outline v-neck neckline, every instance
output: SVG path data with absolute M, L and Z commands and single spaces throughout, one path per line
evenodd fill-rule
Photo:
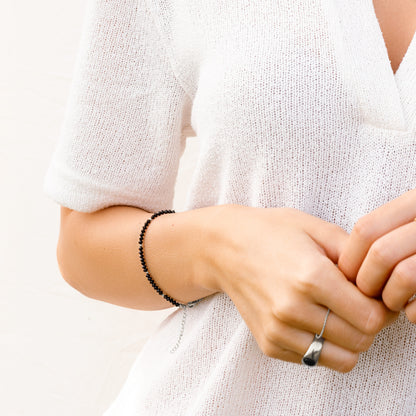
M 373 0 L 353 0 L 346 2 L 342 0 L 334 0 L 337 5 L 344 38 L 343 48 L 349 67 L 345 74 L 356 92 L 357 101 L 363 121 L 385 129 L 400 131 L 407 131 L 413 128 L 414 121 L 412 116 L 414 99 L 413 95 L 416 87 L 412 85 L 411 79 L 416 71 L 416 34 L 413 38 L 396 72 L 392 69 L 386 45 L 375 10 Z
M 400 74 L 403 70 L 402 68 L 406 66 L 412 54 L 416 53 L 414 50 L 416 47 L 416 30 L 415 32 L 399 65 L 394 73 L 390 60 L 388 50 L 379 20 L 376 13 L 373 0 L 369 0 L 372 17 L 378 33 L 378 37 L 382 52 L 384 50 L 384 60 L 389 68 L 391 72 L 392 77 L 396 79 Z

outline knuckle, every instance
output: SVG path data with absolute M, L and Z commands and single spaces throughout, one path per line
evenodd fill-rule
M 378 264 L 389 266 L 393 260 L 392 257 L 392 253 L 391 246 L 385 243 L 383 239 L 379 239 L 373 243 L 369 250 L 368 255 L 374 259 Z
M 383 292 L 382 295 L 382 299 L 387 308 L 392 311 L 398 311 L 398 309 L 397 302 L 393 301 L 395 300 L 390 297 L 392 296 L 387 296 L 389 295 L 385 293 L 387 292 Z
M 374 340 L 374 336 L 365 334 L 362 334 L 359 340 L 356 345 L 356 350 L 354 351 L 360 352 L 364 352 L 368 350 L 372 344 Z
M 278 341 L 279 337 L 279 331 L 277 327 L 277 324 L 276 319 L 270 318 L 272 319 L 267 320 L 265 324 L 263 326 L 263 334 L 266 341 L 270 343 L 274 343 Z
M 414 311 L 411 312 L 407 310 L 405 312 L 408 320 L 412 323 L 416 324 L 416 312 Z
M 364 332 L 369 335 L 375 335 L 383 328 L 387 318 L 387 314 L 385 310 L 380 304 L 372 308 L 365 322 L 364 327 Z
M 272 312 L 275 318 L 275 322 L 277 318 L 277 320 L 287 324 L 295 323 L 296 319 L 296 315 L 298 314 L 298 310 L 299 306 L 296 303 L 292 298 L 287 297 L 284 301 L 283 298 L 272 307 Z M 273 323 L 276 325 L 276 322 Z M 267 325 L 270 326 L 270 324 Z
M 294 361 L 293 358 L 294 358 L 293 353 L 292 351 L 285 349 L 277 348 L 278 353 L 278 357 L 276 357 L 280 360 L 292 362 Z
M 352 231 L 352 233 L 356 234 L 359 239 L 363 241 L 368 242 L 374 241 L 374 228 L 372 224 L 373 222 L 370 215 L 365 215 L 360 218 L 357 221 L 354 225 Z
M 282 347 L 262 337 L 262 341 L 258 344 L 261 351 L 265 356 L 275 359 L 286 361 L 293 361 L 293 352 Z
M 414 289 L 416 286 L 416 267 L 412 265 L 407 262 L 401 261 L 395 268 L 393 273 L 395 274 L 398 281 L 401 286 L 406 289 Z
M 260 346 L 261 351 L 267 356 L 273 358 L 279 358 L 280 354 L 279 353 L 279 348 L 274 344 L 266 339 L 266 340 L 263 341 Z
M 326 261 L 321 258 L 316 258 L 315 261 L 310 264 L 297 275 L 295 280 L 297 284 L 297 289 L 301 294 L 308 295 L 312 295 L 316 293 L 322 283 L 322 276 L 324 275 L 324 271 L 328 265 Z

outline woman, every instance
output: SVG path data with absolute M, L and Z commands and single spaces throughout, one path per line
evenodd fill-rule
M 390 2 L 362 0 L 279 1 L 201 1 L 94 0 L 90 2 L 63 130 L 44 182 L 45 192 L 62 206 L 58 258 L 63 278 L 87 296 L 127 307 L 146 310 L 166 309 L 176 302 L 188 306 L 169 315 L 143 347 L 120 394 L 104 415 L 393 415 L 416 414 L 416 304 L 411 298 L 416 292 L 416 120 L 416 3 L 412 0 Z M 198 135 L 203 143 L 184 212 L 160 214 L 145 226 L 151 214 L 171 208 L 177 169 L 187 136 Z M 146 248 L 139 258 L 139 244 Z M 171 297 L 168 301 L 155 288 Z

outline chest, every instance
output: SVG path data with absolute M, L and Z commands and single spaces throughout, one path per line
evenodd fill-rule
M 355 120 L 391 130 L 412 131 L 416 130 L 416 38 L 414 34 L 415 10 L 407 5 L 416 0 L 384 1 L 380 7 L 381 0 L 291 0 L 270 0 L 222 2 L 218 0 L 177 0 L 181 5 L 186 4 L 186 13 L 170 13 L 178 18 L 171 23 L 173 41 L 185 82 L 193 98 L 192 127 L 212 137 L 220 136 L 225 129 L 249 137 L 257 136 L 265 140 L 265 147 L 271 133 L 290 137 L 302 130 L 312 136 L 325 134 L 329 137 L 347 120 Z M 401 13 L 401 20 L 397 20 L 397 13 Z M 230 127 L 231 121 L 239 122 Z M 394 7 L 400 3 L 401 9 Z M 401 36 L 397 35 L 400 26 Z
M 393 1 L 379 0 L 373 0 L 374 8 L 383 36 L 387 49 L 393 72 L 396 72 L 408 49 L 416 30 L 416 0 L 397 0 Z

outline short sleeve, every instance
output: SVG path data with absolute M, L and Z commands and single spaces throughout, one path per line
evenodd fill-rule
M 172 208 L 175 184 L 180 158 L 183 153 L 186 141 L 184 130 L 189 130 L 192 101 L 176 75 L 172 59 L 155 23 L 155 17 L 147 7 L 145 0 L 90 0 L 87 4 L 82 35 L 63 121 L 54 151 L 44 177 L 43 190 L 46 195 L 61 205 L 82 212 L 91 212 L 113 205 L 129 205 L 152 211 Z

